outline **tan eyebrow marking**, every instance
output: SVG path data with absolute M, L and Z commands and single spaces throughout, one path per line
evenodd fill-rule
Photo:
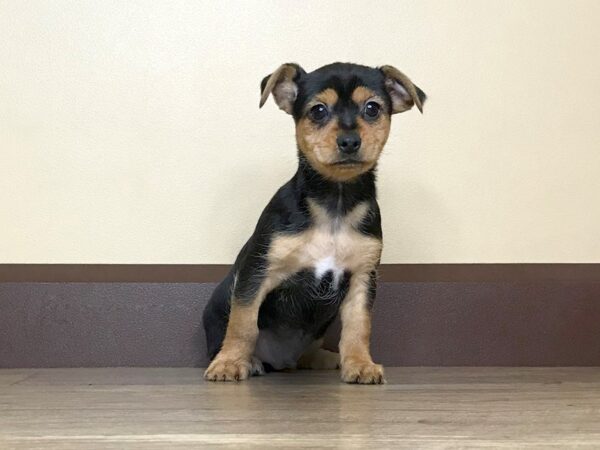
M 339 98 L 337 92 L 331 88 L 327 88 L 315 96 L 315 101 L 319 103 L 323 103 L 327 105 L 333 105 L 337 102 Z
M 363 86 L 358 86 L 353 92 L 351 97 L 356 104 L 361 105 L 371 99 L 379 101 L 377 102 L 382 102 L 382 100 L 375 92 L 370 89 Z

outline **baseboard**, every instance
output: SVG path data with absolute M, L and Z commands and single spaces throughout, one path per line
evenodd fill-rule
M 0 282 L 121 282 L 194 283 L 217 282 L 225 276 L 231 266 L 226 264 L 0 264 Z M 392 282 L 436 282 L 445 281 L 462 282 L 503 281 L 507 282 L 560 281 L 600 282 L 600 264 L 537 263 L 501 264 L 382 264 L 379 268 L 379 277 L 381 281 Z
M 372 349 L 375 358 L 387 365 L 496 366 L 600 366 L 600 264 L 495 265 L 383 265 L 373 319 Z M 201 328 L 201 313 L 217 281 L 229 266 L 79 265 L 0 265 L 0 367 L 202 366 L 206 364 L 203 332 Z M 328 338 L 329 346 L 335 346 L 337 332 L 333 329 Z

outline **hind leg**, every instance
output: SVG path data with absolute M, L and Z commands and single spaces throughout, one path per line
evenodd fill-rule
M 315 340 L 298 360 L 297 367 L 300 369 L 327 370 L 334 370 L 339 368 L 340 364 L 340 358 L 339 353 L 333 352 L 322 348 L 323 339 Z
M 261 360 L 256 357 L 257 356 L 252 356 L 252 357 L 250 361 L 251 365 L 250 374 L 252 376 L 260 376 L 265 374 L 265 370 L 261 361 Z
M 231 276 L 228 276 L 224 281 L 219 284 L 213 293 L 203 313 L 203 324 L 205 332 L 208 358 L 212 361 L 220 350 L 225 337 L 230 310 L 229 302 L 230 280 Z

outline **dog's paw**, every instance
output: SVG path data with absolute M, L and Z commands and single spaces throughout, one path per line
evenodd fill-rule
M 369 361 L 348 360 L 343 363 L 341 369 L 341 380 L 347 383 L 370 384 L 381 384 L 385 383 L 383 366 Z
M 261 360 L 254 356 L 251 359 L 251 375 L 254 376 L 260 376 L 265 374 L 265 370 Z
M 339 368 L 340 364 L 340 358 L 339 353 L 320 348 L 315 351 L 307 355 L 303 355 L 298 361 L 297 367 L 300 369 L 327 370 L 334 370 Z
M 204 378 L 209 381 L 239 381 L 247 379 L 254 369 L 253 365 L 250 361 L 229 359 L 226 357 L 221 357 L 217 356 L 211 363 L 204 373 Z

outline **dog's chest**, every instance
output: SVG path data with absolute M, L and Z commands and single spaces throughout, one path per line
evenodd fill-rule
M 379 260 L 381 249 L 381 241 L 375 237 L 366 235 L 359 230 L 360 222 L 365 219 L 368 209 L 365 204 L 361 204 L 345 216 L 338 218 L 331 218 L 324 211 L 313 205 L 311 209 L 314 223 L 310 228 L 300 233 L 289 235 L 279 235 L 273 240 L 269 254 L 270 267 L 273 272 L 284 277 L 302 270 L 311 270 L 317 279 L 321 279 L 327 274 L 331 274 L 336 282 L 340 279 L 345 272 L 355 273 L 369 272 L 375 268 Z

